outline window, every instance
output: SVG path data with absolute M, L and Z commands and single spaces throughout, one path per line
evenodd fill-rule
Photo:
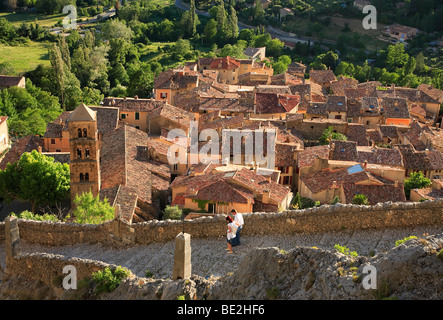
M 174 164 L 173 166 L 173 170 L 176 171 L 178 170 L 178 164 Z
M 83 182 L 84 180 L 84 174 L 82 173 L 79 174 L 80 180 L 80 182 Z
M 85 148 L 85 158 L 89 158 L 90 154 L 90 152 L 89 148 Z
M 78 138 L 81 138 L 82 136 L 82 131 L 79 127 L 78 132 Z
M 83 130 L 83 137 L 87 137 L 87 130 L 85 127 Z
M 288 185 L 292 184 L 292 177 L 290 176 L 284 176 L 283 179 L 283 183 L 284 185 Z
M 89 173 L 85 173 L 85 181 L 89 181 Z
M 121 114 L 121 119 L 126 119 L 126 114 Z
M 135 115 L 135 119 L 137 120 L 141 119 L 140 118 L 139 112 L 136 112 Z
M 53 144 L 55 144 L 55 139 L 51 139 L 50 143 Z
M 77 158 L 81 158 L 82 156 L 82 152 L 81 148 L 77 148 Z
M 348 118 L 347 121 L 348 123 L 352 123 L 353 121 L 353 119 L 352 118 Z
M 135 126 L 136 129 L 140 129 L 140 126 Z
M 161 98 L 164 98 L 162 99 L 167 98 L 167 93 L 163 92 L 161 94 Z

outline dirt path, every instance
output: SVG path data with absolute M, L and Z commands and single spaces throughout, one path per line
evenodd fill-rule
M 224 237 L 205 239 L 191 239 L 192 253 L 192 273 L 204 277 L 213 276 L 221 276 L 233 271 L 249 251 L 255 248 L 272 247 L 277 247 L 282 250 L 289 250 L 297 246 L 314 246 L 318 248 L 333 250 L 335 244 L 346 245 L 351 251 L 355 251 L 360 255 L 376 254 L 385 251 L 394 246 L 395 241 L 411 235 L 419 237 L 441 233 L 443 229 L 435 227 L 418 227 L 411 229 L 346 231 L 334 233 L 318 234 L 301 234 L 289 236 L 278 235 L 260 236 L 242 236 L 242 246 L 234 247 L 235 254 L 231 255 L 225 253 L 226 243 Z M 81 258 L 98 260 L 127 267 L 139 276 L 144 276 L 146 270 L 150 270 L 157 278 L 170 278 L 172 274 L 174 247 L 174 240 L 166 243 L 156 243 L 146 246 L 135 246 L 123 249 L 115 249 L 101 245 L 90 245 L 86 244 L 70 246 L 50 247 L 30 244 L 22 242 L 22 253 L 45 252 Z M 0 246 L 0 266 L 5 269 L 5 250 L 3 242 Z

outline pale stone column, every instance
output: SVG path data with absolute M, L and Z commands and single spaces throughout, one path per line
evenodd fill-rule
M 182 232 L 176 236 L 175 245 L 174 260 L 174 264 L 172 278 L 173 280 L 182 279 L 186 279 L 191 277 L 191 246 L 190 242 L 191 238 L 190 234 L 184 233 Z
M 6 259 L 6 263 L 12 263 L 12 259 L 16 257 L 21 254 L 20 241 L 19 230 L 18 225 L 18 221 L 17 217 L 13 216 L 8 216 L 5 220 L 5 241 Z

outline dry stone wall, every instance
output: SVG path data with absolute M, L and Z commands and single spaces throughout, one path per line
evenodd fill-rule
M 398 228 L 429 225 L 436 226 L 443 226 L 443 199 L 435 201 L 395 203 L 389 202 L 372 206 L 345 205 L 341 204 L 329 205 L 302 210 L 293 210 L 280 213 L 244 213 L 245 226 L 242 235 L 259 235 L 309 233 L 318 233 L 345 230 Z M 21 239 L 27 242 L 53 246 L 68 245 L 83 243 L 101 243 L 105 245 L 118 243 L 146 245 L 155 242 L 166 242 L 174 239 L 183 229 L 194 238 L 225 237 L 226 228 L 225 215 L 215 215 L 188 220 L 186 222 L 169 220 L 163 221 L 154 220 L 149 222 L 137 223 L 130 225 L 115 220 L 99 225 L 80 225 L 72 223 L 50 222 L 42 222 L 19 220 L 20 235 Z M 4 223 L 0 223 L 0 241 L 4 242 Z

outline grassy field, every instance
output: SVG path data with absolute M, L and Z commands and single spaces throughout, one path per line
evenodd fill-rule
M 20 13 L 0 12 L 0 18 L 5 18 L 13 24 L 18 26 L 25 22 L 26 23 L 33 23 L 37 22 L 40 26 L 45 27 L 53 27 L 59 20 L 64 18 L 67 14 L 61 14 L 49 15 L 34 13 Z
M 14 66 L 16 73 L 21 74 L 25 72 L 33 70 L 40 64 L 44 64 L 46 65 L 50 63 L 48 53 L 48 43 L 32 42 L 27 46 L 9 46 L 0 44 L 0 63 L 7 61 L 11 63 Z

